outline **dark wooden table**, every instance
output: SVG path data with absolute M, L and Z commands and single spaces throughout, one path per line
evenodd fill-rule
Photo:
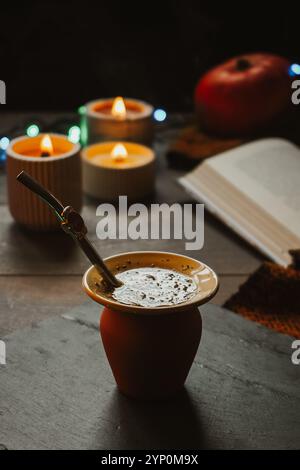
M 0 337 L 18 328 L 47 317 L 60 314 L 84 301 L 84 295 L 80 287 L 82 273 L 88 266 L 88 262 L 64 233 L 51 234 L 32 234 L 20 229 L 11 218 L 7 205 L 5 172 L 0 170 L 0 288 L 1 292 Z M 262 256 L 206 211 L 205 218 L 205 244 L 201 251 L 190 252 L 191 255 L 210 265 L 220 276 L 221 286 L 214 303 L 221 304 L 231 295 L 250 273 L 256 269 L 262 260 Z M 171 140 L 176 138 L 179 128 L 185 124 L 186 118 L 174 115 L 166 125 L 158 126 L 155 147 L 158 157 L 158 166 L 155 202 L 183 203 L 193 202 L 175 180 L 184 172 L 168 168 L 165 156 L 166 150 Z M 86 197 L 83 215 L 89 229 L 89 234 L 104 257 L 118 252 L 143 249 L 157 249 L 184 253 L 184 242 L 176 240 L 170 241 L 141 240 L 101 241 L 97 240 L 95 230 L 98 219 L 95 212 L 98 203 Z M 17 123 L 27 123 L 31 115 L 10 113 L 1 116 L 0 127 L 11 128 Z M 55 122 L 66 115 L 46 114 L 40 117 L 45 122 Z M 73 115 L 67 115 L 66 118 L 72 119 Z
M 0 366 L 1 383 L 0 392 L 0 447 L 17 448 L 190 448 L 277 448 L 294 448 L 300 446 L 300 395 L 299 388 L 300 368 L 291 364 L 291 338 L 277 334 L 243 319 L 214 305 L 204 307 L 204 333 L 198 354 L 188 380 L 186 390 L 179 398 L 163 404 L 141 404 L 127 399 L 118 393 L 98 338 L 97 328 L 99 308 L 86 298 L 81 288 L 81 276 L 89 264 L 68 236 L 61 232 L 53 234 L 31 233 L 21 229 L 12 220 L 7 206 L 5 173 L 0 169 L 0 338 L 7 342 L 7 366 Z M 213 304 L 222 304 L 257 267 L 263 258 L 216 219 L 206 212 L 205 219 L 205 244 L 201 251 L 188 253 L 213 267 L 220 277 L 220 290 Z M 192 202 L 175 181 L 183 172 L 168 168 L 164 155 L 168 145 L 186 120 L 181 116 L 175 116 L 166 124 L 158 127 L 155 145 L 158 157 L 158 170 L 155 202 Z M 144 240 L 98 241 L 95 235 L 97 202 L 86 199 L 83 213 L 91 238 L 104 257 L 122 251 L 156 249 L 185 253 L 184 242 L 176 240 L 166 241 Z M 17 122 L 25 122 L 28 116 L 20 114 L 3 115 L 0 126 L 8 127 Z M 50 123 L 59 118 L 57 114 L 41 116 Z

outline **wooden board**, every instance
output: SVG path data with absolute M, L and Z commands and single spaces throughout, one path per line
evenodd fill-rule
M 0 206 L 0 275 L 55 275 L 82 274 L 88 266 L 88 262 L 71 239 L 62 231 L 51 233 L 31 232 L 23 229 L 13 222 L 6 206 Z M 201 250 L 189 251 L 188 254 L 210 265 L 219 274 L 232 274 L 247 275 L 254 271 L 258 266 L 263 258 L 253 249 L 230 231 L 223 226 L 220 232 L 220 223 L 206 213 L 205 220 L 204 246 Z M 82 213 L 89 231 L 89 236 L 103 257 L 109 256 L 120 252 L 140 250 L 153 250 L 170 251 L 187 254 L 184 240 L 99 240 L 96 235 L 96 226 L 100 218 L 96 216 L 96 206 L 84 206 Z
M 0 275 L 57 274 L 82 274 L 87 265 L 86 259 L 75 249 L 72 243 L 63 233 L 57 234 L 33 234 L 20 229 L 11 218 L 7 205 L 5 172 L 0 169 Z M 213 267 L 220 274 L 248 275 L 255 270 L 263 258 L 260 254 L 207 212 L 205 216 L 205 243 L 203 249 L 197 252 L 190 252 L 191 256 L 201 259 Z M 157 125 L 154 146 L 157 158 L 157 169 L 156 190 L 151 202 L 158 203 L 192 203 L 191 198 L 177 182 L 178 177 L 182 176 L 184 172 L 168 166 L 165 155 L 170 144 L 176 137 L 181 128 L 190 122 L 191 116 L 187 115 L 173 115 L 168 117 L 167 124 Z M 127 240 L 110 240 L 103 242 L 96 240 L 95 228 L 98 220 L 96 216 L 96 207 L 100 203 L 85 197 L 85 206 L 83 213 L 91 238 L 95 240 L 100 252 L 106 256 L 122 251 L 139 250 L 146 249 L 176 251 L 182 254 L 185 250 L 184 243 L 177 240 L 166 241 L 144 240 L 131 241 Z M 12 127 L 15 123 L 27 122 L 30 117 L 30 113 L 6 113 L 1 123 L 0 127 Z M 79 119 L 76 115 L 61 113 L 40 113 L 42 121 L 47 123 L 51 127 L 52 123 L 62 118 Z M 55 251 L 50 247 L 55 247 Z
M 0 292 L 0 337 L 16 329 L 61 313 L 81 303 L 83 295 L 80 288 L 82 274 L 88 266 L 88 262 L 75 245 L 71 239 L 61 232 L 55 234 L 31 233 L 17 226 L 11 217 L 7 206 L 6 177 L 4 169 L 0 169 Z M 255 270 L 263 258 L 258 253 L 207 212 L 205 218 L 205 243 L 203 249 L 189 254 L 212 266 L 221 278 L 221 287 L 215 302 L 222 303 L 233 293 L 246 276 Z M 156 191 L 151 202 L 162 203 L 191 203 L 190 197 L 177 182 L 177 178 L 184 173 L 180 170 L 168 167 L 165 155 L 171 141 L 175 139 L 180 129 L 189 122 L 190 117 L 183 115 L 171 115 L 166 123 L 157 126 L 154 146 L 157 157 L 157 170 Z M 176 240 L 169 241 L 117 240 L 100 241 L 96 237 L 95 229 L 97 221 L 96 210 L 98 202 L 86 197 L 83 215 L 89 229 L 89 235 L 103 256 L 107 256 L 121 251 L 157 249 L 185 253 L 184 242 Z M 21 126 L 18 131 L 20 133 L 26 122 L 32 121 L 31 113 L 20 113 L 12 112 L 1 115 L 0 128 L 5 134 L 10 127 Z M 78 118 L 75 114 L 55 113 L 39 113 L 41 120 L 51 128 L 56 120 L 67 118 L 74 121 Z
M 159 403 L 146 403 L 133 401 L 121 395 L 117 390 L 100 341 L 98 332 L 99 306 L 88 301 L 62 317 L 52 318 L 22 330 L 18 330 L 5 338 L 7 346 L 7 366 L 0 366 L 0 447 L 11 449 L 103 449 L 159 448 L 163 449 L 212 448 L 299 448 L 300 438 L 300 398 L 299 387 L 300 367 L 291 364 L 291 338 L 273 332 L 212 305 L 203 307 L 204 329 L 203 336 L 197 356 L 187 381 L 185 391 L 175 399 Z

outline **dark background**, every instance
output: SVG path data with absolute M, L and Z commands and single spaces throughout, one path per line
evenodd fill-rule
M 210 8 L 209 2 L 189 1 L 132 2 L 128 1 L 68 2 L 46 0 L 21 2 L 11 0 L 1 4 L 0 53 L 1 72 L 0 79 L 5 80 L 7 87 L 7 109 L 32 110 L 72 110 L 89 100 L 101 97 L 120 95 L 144 99 L 170 111 L 191 111 L 193 90 L 199 76 L 210 67 L 236 54 L 257 51 L 267 51 L 284 55 L 294 61 L 299 61 L 299 17 L 291 5 L 274 6 L 263 11 L 261 7 L 256 7 L 250 2 L 242 2 L 238 8 L 219 7 L 215 1 Z

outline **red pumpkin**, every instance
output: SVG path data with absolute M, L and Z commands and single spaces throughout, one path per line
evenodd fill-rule
M 247 54 L 233 58 L 207 72 L 198 82 L 195 92 L 195 102 L 196 112 L 200 122 L 207 129 L 217 134 L 226 135 L 244 135 L 260 130 L 278 117 L 289 104 L 291 95 L 290 84 L 291 80 L 288 73 L 289 63 L 285 58 L 269 54 L 257 53 L 255 54 Z

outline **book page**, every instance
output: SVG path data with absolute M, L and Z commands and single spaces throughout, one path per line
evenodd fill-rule
M 282 139 L 273 139 L 260 140 L 223 153 L 218 156 L 205 161 L 203 165 L 210 167 L 227 180 L 241 192 L 271 215 L 293 233 L 300 235 L 300 150 L 293 144 Z M 193 172 L 201 171 L 201 166 Z

